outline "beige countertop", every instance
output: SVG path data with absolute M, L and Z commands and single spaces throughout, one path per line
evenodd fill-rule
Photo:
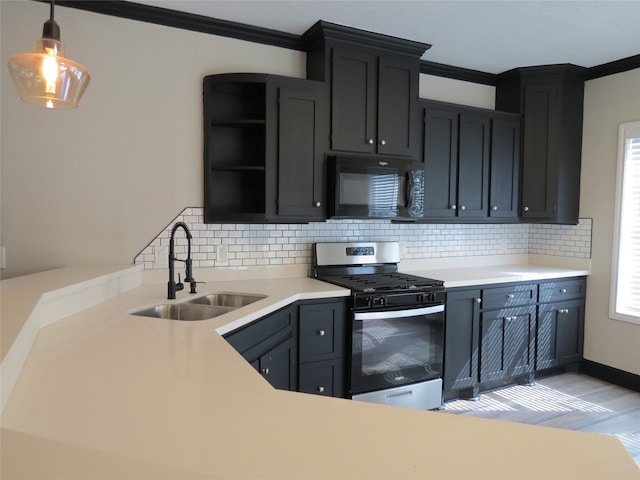
M 107 299 L 40 327 L 2 415 L 1 475 L 3 479 L 34 478 L 170 478 L 174 479 L 207 478 L 553 478 L 565 479 L 610 478 L 640 478 L 640 471 L 615 437 L 406 409 L 275 390 L 221 338 L 221 334 L 299 299 L 324 298 L 347 295 L 346 290 L 306 277 L 213 281 L 199 287 L 202 293 L 227 291 L 264 294 L 267 298 L 209 321 L 181 322 L 134 316 L 129 312 L 142 306 L 165 302 L 166 284 L 142 284 L 107 294 Z M 180 292 L 178 302 L 189 296 Z

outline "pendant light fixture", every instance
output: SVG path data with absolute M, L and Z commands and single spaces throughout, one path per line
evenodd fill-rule
M 44 23 L 42 37 L 36 43 L 35 51 L 31 53 L 24 53 L 11 56 L 8 61 L 8 66 L 21 99 L 26 102 L 48 108 L 76 108 L 80 101 L 90 81 L 89 71 L 82 65 L 67 58 L 66 49 L 60 39 L 60 29 L 54 18 L 54 0 L 50 4 L 50 19 Z

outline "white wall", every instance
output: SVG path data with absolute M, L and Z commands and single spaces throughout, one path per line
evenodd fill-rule
M 585 358 L 600 363 L 640 375 L 640 326 L 609 319 L 608 315 L 611 274 L 611 251 L 612 247 L 615 185 L 617 155 L 618 127 L 620 123 L 640 120 L 640 69 L 626 72 L 586 82 L 584 110 L 580 216 L 593 218 L 592 249 L 592 274 L 589 278 L 586 311 L 585 344 Z
M 37 2 L 1 0 L 0 4 L 2 64 L 1 91 L 1 244 L 6 247 L 7 269 L 1 272 L 4 278 L 62 266 L 92 264 L 131 264 L 134 258 L 184 206 L 202 206 L 202 79 L 206 74 L 251 71 L 301 77 L 305 75 L 305 53 L 116 18 L 62 7 L 56 7 L 56 17 L 69 56 L 90 68 L 92 79 L 80 108 L 70 111 L 49 111 L 20 102 L 5 64 L 11 54 L 32 51 L 49 13 L 49 5 Z

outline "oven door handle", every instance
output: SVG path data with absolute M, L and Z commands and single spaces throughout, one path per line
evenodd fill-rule
M 354 320 L 358 321 L 375 320 L 386 319 L 403 318 L 422 315 L 426 315 L 444 312 L 444 304 L 426 307 L 396 311 L 361 312 L 354 313 Z

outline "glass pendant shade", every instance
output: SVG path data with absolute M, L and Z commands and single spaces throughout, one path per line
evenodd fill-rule
M 59 29 L 52 18 L 45 25 L 43 36 L 36 43 L 36 47 L 34 53 L 24 53 L 11 56 L 8 61 L 8 66 L 21 99 L 26 102 L 48 108 L 76 108 L 80 101 L 90 81 L 89 71 L 83 65 L 66 58 L 66 50 L 59 38 Z

